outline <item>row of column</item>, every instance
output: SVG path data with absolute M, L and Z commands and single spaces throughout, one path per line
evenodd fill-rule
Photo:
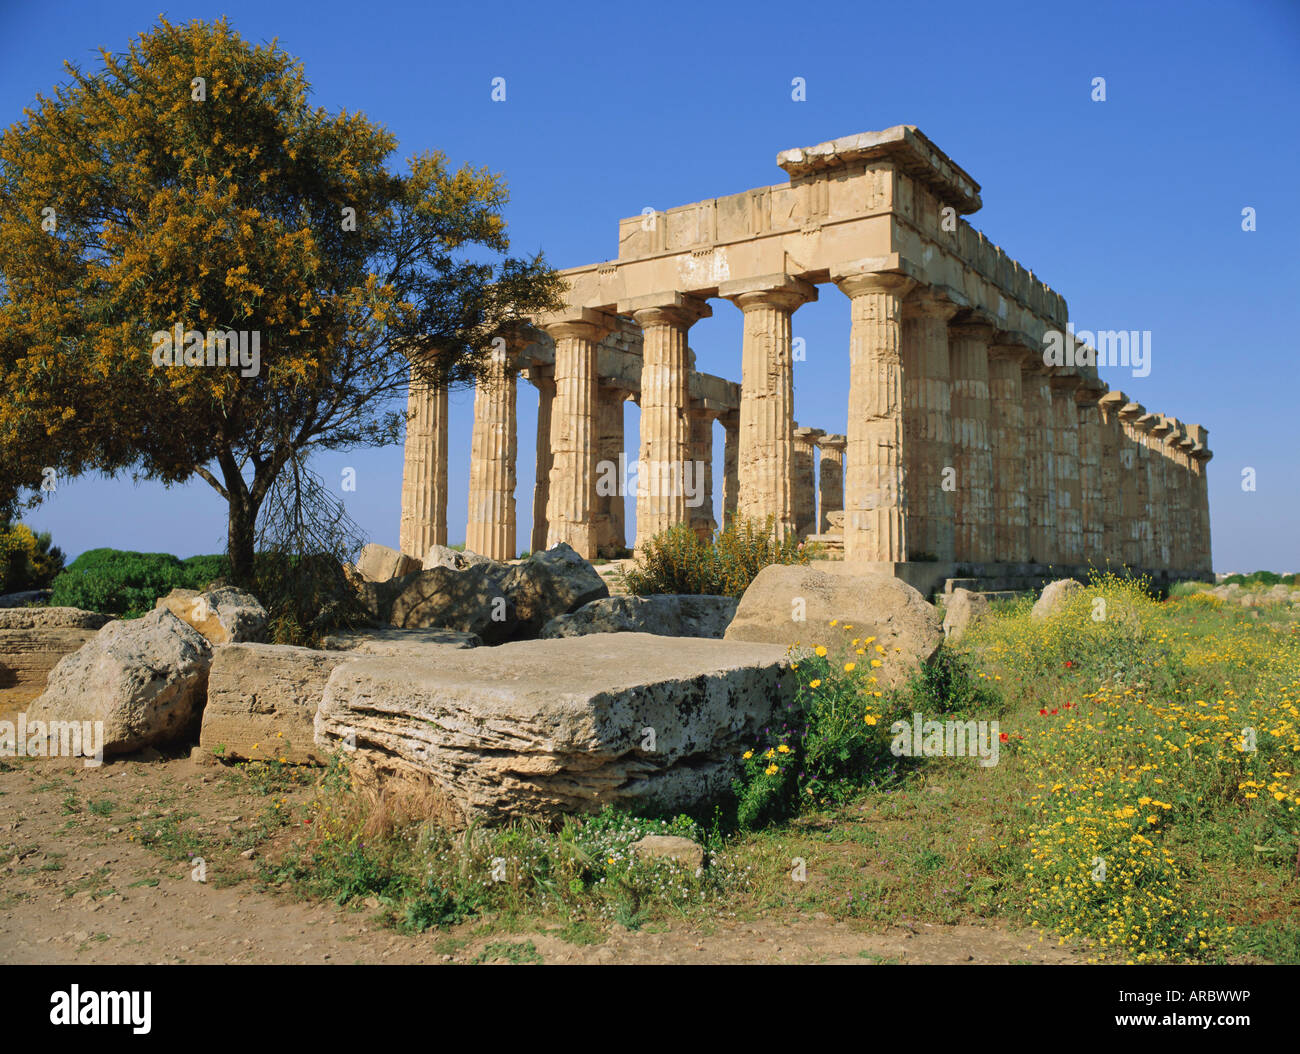
M 862 561 L 938 560 L 961 563 L 1126 564 L 1137 567 L 1203 571 L 1210 569 L 1205 430 L 1153 413 L 1077 373 L 1045 365 L 1038 349 L 900 274 L 865 272 L 831 275 L 850 303 L 848 426 L 842 438 L 794 425 L 792 314 L 817 296 L 816 286 L 786 274 L 722 285 L 718 293 L 743 311 L 741 400 L 738 411 L 725 415 L 724 516 L 775 521 L 778 530 L 803 537 L 828 530 L 827 512 L 843 508 L 845 558 Z M 611 315 L 586 309 L 544 325 L 555 342 L 554 368 L 528 365 L 525 371 L 539 390 L 537 479 L 533 508 L 533 549 L 565 542 L 588 558 L 625 545 L 622 493 L 623 403 L 632 396 L 641 406 L 636 547 L 673 524 L 688 523 L 705 535 L 717 526 L 712 503 L 712 424 L 718 413 L 691 403 L 689 328 L 712 312 L 703 300 L 674 292 L 617 305 L 643 329 L 643 359 L 639 394 L 601 387 L 596 348 L 615 323 Z M 516 365 L 500 351 L 476 391 L 467 547 L 500 560 L 515 555 Z M 429 543 L 445 544 L 446 395 L 412 391 L 403 504 L 402 548 L 418 556 Z M 821 446 L 821 515 L 817 511 L 814 447 Z M 704 502 L 689 504 L 687 492 L 704 493 Z
M 1128 403 L 1129 426 L 1111 398 L 1100 408 L 1104 384 L 1046 364 L 1037 351 L 968 312 L 954 325 L 959 308 L 898 274 L 864 273 L 839 276 L 838 285 L 851 299 L 850 372 L 845 541 L 847 558 L 871 561 L 935 560 L 973 563 L 1128 564 L 1135 567 L 1204 571 L 1210 569 L 1205 433 Z

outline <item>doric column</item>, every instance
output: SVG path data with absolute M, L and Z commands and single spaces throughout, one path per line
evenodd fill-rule
M 990 438 L 990 375 L 989 344 L 994 332 L 992 325 L 973 320 L 949 327 L 951 394 L 952 463 L 956 471 L 954 498 L 954 554 L 957 561 L 984 563 L 994 561 L 996 550 L 993 489 L 993 453 Z
M 954 485 L 959 483 L 954 477 L 951 412 L 952 403 L 948 323 L 958 307 L 923 288 L 907 299 L 903 305 L 904 421 L 906 456 L 909 559 L 921 555 L 933 560 L 948 561 L 954 560 Z
M 1196 444 L 1192 434 L 1192 426 L 1182 422 L 1180 427 L 1181 437 L 1178 445 L 1181 468 L 1180 476 L 1186 525 L 1183 554 L 1184 558 L 1183 568 L 1190 572 L 1199 572 L 1198 549 L 1198 539 L 1200 534 L 1199 509 L 1196 500 L 1195 462 L 1193 456 Z
M 819 513 L 817 533 L 825 533 L 829 530 L 828 512 L 844 510 L 844 491 L 843 482 L 846 439 L 844 435 L 833 434 L 823 436 L 816 442 L 820 452 L 818 475 L 819 497 Z
M 1053 406 L 1049 378 L 1051 367 L 1045 366 L 1038 356 L 1022 361 L 1022 382 L 1026 446 L 1026 479 L 1030 548 L 1032 560 L 1043 565 L 1060 562 L 1060 551 L 1056 505 L 1056 480 Z
M 1100 567 L 1105 567 L 1104 536 L 1104 513 L 1101 474 L 1102 441 L 1100 412 L 1097 405 L 1102 389 L 1098 380 L 1088 378 L 1074 393 L 1078 426 L 1079 461 L 1078 465 L 1081 527 L 1081 562 Z
M 1100 482 L 1102 506 L 1102 552 L 1105 561 L 1117 566 L 1127 562 L 1126 541 L 1131 532 L 1129 504 L 1124 493 L 1130 478 L 1122 469 L 1121 460 L 1125 439 L 1119 419 L 1119 409 L 1128 401 L 1124 392 L 1108 391 L 1100 397 L 1098 404 L 1100 445 Z
M 846 560 L 902 562 L 908 558 L 908 495 L 905 476 L 904 420 L 904 387 L 902 357 L 902 300 L 915 283 L 900 274 L 870 273 L 832 275 L 832 279 L 851 301 L 850 370 L 846 440 L 844 545 Z
M 716 415 L 714 411 L 699 405 L 692 405 L 690 409 L 690 429 L 689 462 L 686 476 L 688 521 L 701 539 L 710 540 L 717 528 L 713 505 L 713 477 L 712 470 L 713 448 L 713 435 L 712 424 Z
M 503 343 L 491 353 L 486 371 L 476 384 L 471 449 L 466 550 L 497 560 L 512 560 L 516 555 L 516 526 L 515 501 L 517 433 L 516 428 L 516 366 Z
M 1166 462 L 1167 503 L 1170 510 L 1170 567 L 1177 571 L 1186 571 L 1189 567 L 1187 556 L 1187 535 L 1190 516 L 1186 500 L 1186 462 L 1180 445 L 1185 437 L 1184 425 L 1176 418 L 1166 418 L 1169 430 L 1164 437 L 1164 451 Z
M 1021 344 L 1000 342 L 996 340 L 989 347 L 989 384 L 990 402 L 989 425 L 992 452 L 993 486 L 994 557 L 999 563 L 1026 562 L 1032 554 L 1029 533 L 1026 455 L 1026 427 L 1021 365 L 1031 352 Z
M 1137 569 L 1149 569 L 1154 566 L 1152 561 L 1151 498 L 1148 448 L 1138 421 L 1145 416 L 1145 408 L 1137 402 L 1127 402 L 1118 411 L 1126 443 L 1121 452 L 1120 464 L 1122 472 L 1130 476 L 1125 492 L 1130 501 L 1129 525 L 1130 529 L 1125 560 L 1131 567 Z
M 1170 519 L 1167 501 L 1166 463 L 1163 440 L 1169 429 L 1162 414 L 1154 413 L 1143 416 L 1138 423 L 1142 431 L 1149 455 L 1148 466 L 1151 492 L 1152 548 L 1153 566 L 1159 570 L 1169 570 L 1171 553 L 1170 538 Z
M 792 485 L 792 497 L 794 508 L 796 537 L 803 539 L 816 531 L 817 521 L 816 458 L 816 439 L 825 433 L 821 430 L 796 425 L 793 434 Z
M 550 471 L 552 466 L 551 435 L 552 410 L 555 394 L 553 367 L 534 364 L 529 368 L 529 378 L 538 391 L 538 405 L 535 462 L 535 479 L 531 541 L 531 552 L 541 552 L 547 548 L 549 487 Z
M 739 457 L 739 411 L 731 411 L 720 419 L 724 427 L 724 475 L 722 521 L 724 528 L 733 522 L 737 513 L 739 489 L 738 469 Z
M 792 313 L 801 305 L 817 298 L 816 286 L 789 275 L 778 274 L 756 279 L 724 283 L 718 294 L 731 300 L 744 312 L 738 477 L 739 481 L 738 517 L 762 522 L 773 516 L 779 536 L 794 531 L 794 512 L 790 483 L 793 437 Z
M 404 446 L 404 461 L 399 544 L 402 552 L 420 560 L 433 545 L 446 545 L 447 539 L 448 392 L 445 387 L 420 386 L 413 375 L 408 394 L 408 420 Z
M 1054 453 L 1057 489 L 1056 510 L 1060 550 L 1059 559 L 1062 564 L 1081 564 L 1083 560 L 1079 433 L 1079 420 L 1074 394 L 1082 379 L 1076 373 L 1054 373 L 1050 379 L 1054 427 Z
M 598 387 L 597 398 L 597 551 L 602 555 L 610 556 L 626 547 L 623 480 L 624 450 L 624 404 L 627 393 L 624 389 L 609 387 Z
M 552 413 L 551 444 L 553 458 L 549 485 L 547 549 L 564 541 L 583 557 L 591 560 L 596 554 L 596 434 L 597 344 L 612 327 L 612 320 L 602 312 L 585 309 L 571 316 L 547 322 L 544 327 L 555 341 L 555 399 Z
M 647 541 L 672 526 L 689 521 L 683 477 L 690 452 L 689 385 L 691 366 L 687 331 L 695 321 L 712 313 L 706 302 L 678 293 L 667 293 L 618 304 L 620 313 L 631 314 L 643 331 L 643 357 L 640 400 L 641 407 L 637 507 L 637 550 L 642 549 Z
M 1191 451 L 1193 479 L 1193 490 L 1192 501 L 1196 509 L 1197 536 L 1194 542 L 1195 569 L 1203 575 L 1213 574 L 1211 539 L 1211 527 L 1208 496 L 1207 463 L 1213 456 L 1208 447 L 1208 430 L 1200 425 L 1194 424 L 1189 426 L 1189 435 L 1194 444 Z

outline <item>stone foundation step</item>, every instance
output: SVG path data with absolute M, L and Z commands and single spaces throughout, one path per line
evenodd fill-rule
M 979 579 L 975 578 L 950 578 L 945 580 L 943 592 L 950 595 L 955 589 L 960 588 L 969 590 L 975 592 L 979 592 Z

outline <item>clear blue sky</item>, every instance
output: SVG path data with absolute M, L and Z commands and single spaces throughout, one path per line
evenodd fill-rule
M 783 149 L 899 124 L 916 124 L 981 184 L 984 208 L 968 220 L 1065 297 L 1077 328 L 1152 331 L 1152 370 L 1144 379 L 1103 369 L 1103 377 L 1152 409 L 1208 426 L 1215 456 L 1209 467 L 1215 568 L 1300 570 L 1300 438 L 1296 316 L 1300 301 L 1300 231 L 1295 194 L 1300 182 L 1300 5 L 1294 1 L 1176 2 L 736 4 L 340 3 L 228 2 L 221 5 L 0 0 L 0 120 L 7 124 L 63 78 L 63 59 L 94 65 L 100 45 L 120 52 L 162 12 L 173 22 L 227 15 L 245 39 L 278 41 L 302 60 L 320 106 L 363 111 L 396 133 L 402 157 L 428 148 L 505 173 L 512 192 L 506 215 L 516 251 L 544 250 L 555 267 L 575 266 L 617 256 L 617 219 L 784 180 L 774 156 Z M 120 480 L 85 479 L 66 484 L 26 522 L 51 532 L 70 557 L 96 545 L 190 554 L 224 549 L 225 505 L 202 481 L 169 490 Z M 820 300 L 794 316 L 809 356 L 796 370 L 796 418 L 803 424 L 843 432 L 846 413 L 848 308 L 834 287 L 822 287 Z M 373 540 L 397 545 L 402 461 L 400 447 L 321 457 L 316 466 L 336 486 L 345 465 L 357 468 L 357 492 L 341 496 Z M 714 316 L 691 330 L 700 369 L 740 379 L 740 312 L 717 301 Z M 452 396 L 450 540 L 464 539 L 472 394 Z M 519 547 L 529 544 L 536 408 L 533 388 L 520 383 Z M 507 102 L 490 101 L 491 80 L 506 77 Z M 1106 102 L 1090 100 L 1093 77 L 1106 78 Z M 807 102 L 791 101 L 795 76 L 807 81 Z M 1256 209 L 1258 230 L 1241 230 L 1244 207 Z M 1257 490 L 1241 489 L 1246 466 L 1257 472 Z M 635 407 L 629 404 L 628 441 L 634 450 Z

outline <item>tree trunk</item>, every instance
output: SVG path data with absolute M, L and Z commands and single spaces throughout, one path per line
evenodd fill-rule
M 232 581 L 244 589 L 252 586 L 254 574 L 255 528 L 256 511 L 252 510 L 247 495 L 239 493 L 231 493 L 229 503 L 228 542 L 228 556 L 230 563 Z

